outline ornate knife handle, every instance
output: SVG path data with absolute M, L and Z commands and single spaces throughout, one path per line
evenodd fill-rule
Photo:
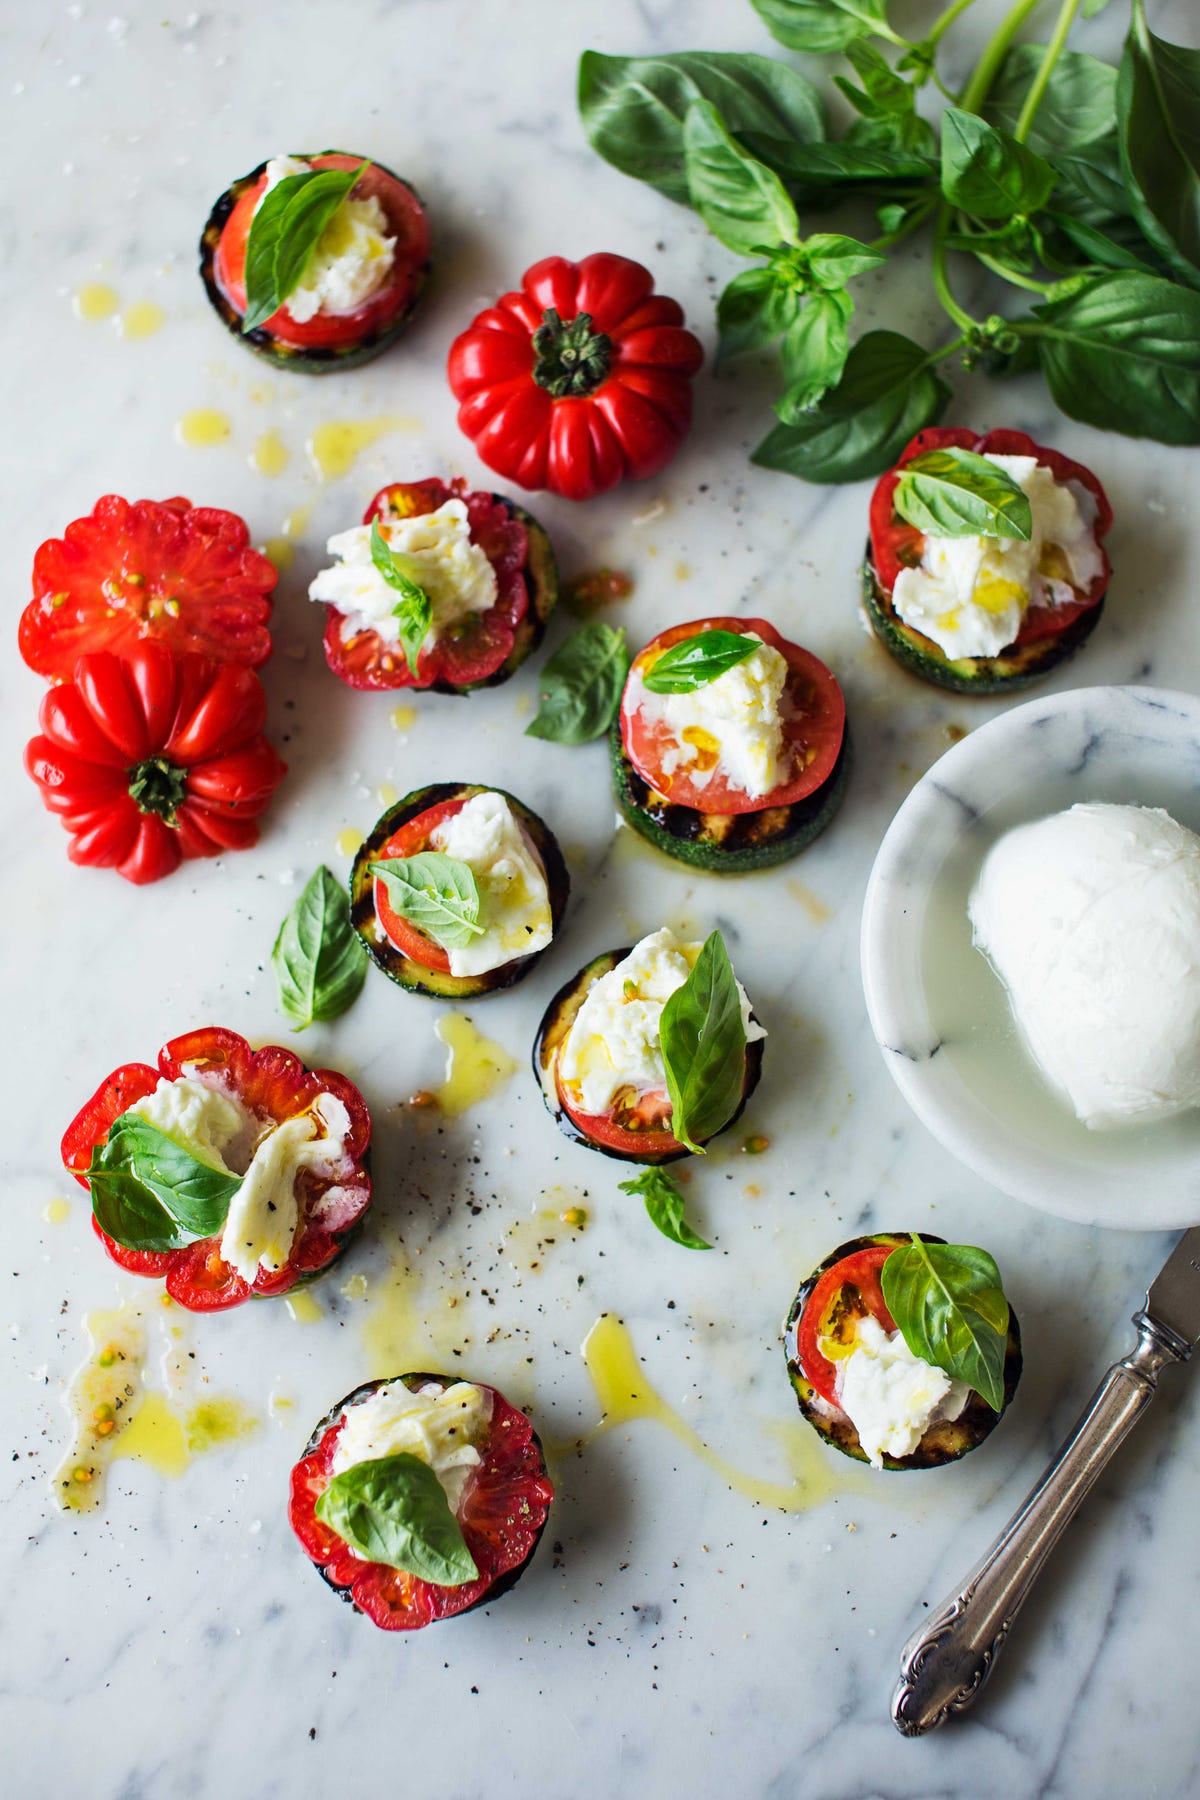
M 907 1642 L 901 1657 L 901 1678 L 892 1697 L 892 1718 L 905 1736 L 921 1736 L 972 1705 L 992 1668 L 1012 1624 L 1059 1537 L 1113 1453 L 1154 1398 L 1161 1368 L 1187 1359 L 1192 1347 L 1142 1312 L 1133 1317 L 1140 1337 L 1135 1351 L 1109 1369 L 1077 1425 L 1037 1485 L 962 1585 Z

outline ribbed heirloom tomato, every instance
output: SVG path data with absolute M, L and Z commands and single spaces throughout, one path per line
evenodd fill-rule
M 47 690 L 40 709 L 41 733 L 27 744 L 24 761 L 48 809 L 59 816 L 72 839 L 67 855 L 77 864 L 111 868 L 138 885 L 170 875 L 183 859 L 213 856 L 257 843 L 259 820 L 287 768 L 263 733 L 267 705 L 261 682 L 251 669 L 190 654 L 177 655 L 161 643 L 143 639 L 122 655 L 102 650 L 78 658 L 72 679 Z
M 868 1245 L 842 1258 L 820 1276 L 806 1304 L 798 1325 L 797 1353 L 803 1372 L 814 1389 L 833 1406 L 839 1405 L 836 1368 L 819 1347 L 822 1339 L 838 1335 L 839 1327 L 852 1332 L 855 1319 L 868 1313 L 890 1334 L 897 1328 L 884 1299 L 881 1281 L 882 1267 L 897 1245 L 892 1242 Z
M 545 488 L 571 499 L 584 500 L 629 478 L 643 479 L 658 473 L 674 455 L 691 424 L 691 379 L 704 360 L 700 342 L 683 327 L 683 311 L 673 299 L 655 294 L 652 274 L 637 262 L 609 253 L 596 253 L 575 264 L 561 257 L 547 257 L 526 270 L 520 290 L 504 294 L 452 343 L 448 365 L 450 387 L 460 403 L 458 422 L 488 467 L 530 489 Z

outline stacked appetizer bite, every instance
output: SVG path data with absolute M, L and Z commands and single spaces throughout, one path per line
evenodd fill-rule
M 569 875 L 555 836 L 538 816 L 505 791 L 473 785 L 442 783 L 415 791 L 390 808 L 377 823 L 355 857 L 350 886 L 352 923 L 377 966 L 401 987 L 437 998 L 476 998 L 512 985 L 528 974 L 561 925 L 569 895 Z
M 800 1287 L 783 1329 L 788 1374 L 805 1418 L 826 1441 L 847 1455 L 881 1469 L 922 1469 L 954 1461 L 979 1445 L 991 1432 L 1013 1399 L 1021 1371 L 1020 1333 L 992 1257 L 973 1247 L 948 1244 L 933 1235 L 879 1233 L 846 1242 L 831 1254 Z
M 459 694 L 505 681 L 541 642 L 558 593 L 557 565 L 546 533 L 524 509 L 503 496 L 468 490 L 464 481 L 431 479 L 388 485 L 373 497 L 361 524 L 333 536 L 326 547 L 337 560 L 310 583 L 310 598 L 329 607 L 324 647 L 328 665 L 347 685 L 362 689 L 420 688 Z
M 843 694 L 835 678 L 822 662 L 759 618 L 713 617 L 674 627 L 657 636 L 634 660 L 610 738 L 617 805 L 626 822 L 665 854 L 713 873 L 741 873 L 774 865 L 795 856 L 825 828 L 843 797 L 850 763 Z
M 534 1555 L 554 1495 L 539 1441 L 528 1419 L 493 1388 L 438 1374 L 408 1373 L 386 1382 L 370 1382 L 347 1396 L 315 1429 L 303 1457 L 292 1471 L 289 1518 L 303 1549 L 328 1585 L 383 1630 L 413 1630 L 488 1603 L 512 1587 Z
M 908 669 L 932 683 L 964 693 L 989 694 L 1023 687 L 1065 660 L 1090 635 L 1100 617 L 1111 568 L 1102 542 L 1112 523 L 1111 507 L 1099 481 L 1087 468 L 1015 431 L 995 430 L 981 436 L 962 428 L 929 428 L 914 436 L 895 467 L 880 479 L 873 496 L 862 593 L 870 623 L 886 649 Z
M 366 1162 L 371 1130 L 368 1109 L 358 1089 L 336 1070 L 308 1070 L 291 1052 L 273 1045 L 254 1052 L 242 1037 L 222 1028 L 204 1028 L 173 1039 L 159 1053 L 157 1069 L 144 1064 L 123 1065 L 111 1073 L 69 1126 L 62 1141 L 62 1162 L 91 1193 L 94 1228 L 111 1258 L 128 1271 L 164 1280 L 167 1294 L 191 1311 L 225 1310 L 252 1297 L 281 1295 L 328 1267 L 341 1253 L 369 1206 L 372 1190 Z
M 681 941 L 665 927 L 632 947 L 598 955 L 555 995 L 543 1017 L 533 1049 L 534 1071 L 547 1106 L 569 1138 L 610 1156 L 641 1164 L 663 1164 L 699 1150 L 735 1121 L 760 1078 L 764 1030 L 755 1017 L 744 989 L 734 975 L 719 931 L 702 944 Z
M 284 368 L 314 373 L 351 368 L 377 355 L 404 329 L 422 293 L 430 268 L 430 233 L 423 205 L 409 184 L 378 163 L 334 150 L 313 154 L 276 156 L 233 183 L 214 205 L 200 242 L 200 271 L 209 301 L 227 328 L 257 354 Z

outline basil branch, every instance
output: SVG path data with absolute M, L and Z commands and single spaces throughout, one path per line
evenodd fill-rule
M 963 111 L 977 111 L 987 96 L 1015 35 L 1026 19 L 1040 4 L 1040 0 L 1018 0 L 1016 4 L 1002 22 L 987 45 L 973 75 L 956 102 Z
M 977 329 L 978 322 L 958 305 L 950 287 L 946 263 L 947 247 L 945 241 L 945 234 L 951 222 L 951 209 L 944 203 L 939 209 L 932 255 L 932 274 L 936 295 L 943 309 L 964 334 L 969 334 Z
M 953 0 L 953 4 L 949 5 L 936 20 L 924 40 L 925 45 L 931 49 L 938 43 L 945 32 L 964 11 L 974 4 L 974 0 Z
M 1012 134 L 1017 142 L 1025 142 L 1055 65 L 1062 51 L 1081 0 L 1063 0 L 1053 34 L 1047 46 L 1036 76 L 1029 89 Z

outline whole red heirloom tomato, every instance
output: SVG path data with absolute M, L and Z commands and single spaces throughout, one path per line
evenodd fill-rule
M 177 655 L 162 644 L 144 639 L 123 655 L 101 650 L 79 658 L 72 679 L 47 690 L 40 711 L 41 733 L 26 746 L 25 763 L 49 810 L 59 815 L 72 840 L 67 855 L 77 864 L 116 868 L 124 878 L 141 885 L 171 873 L 182 860 L 250 847 L 259 839 L 257 823 L 287 768 L 262 732 L 266 711 L 265 691 L 252 669 L 189 654 Z
M 270 655 L 269 621 L 277 572 L 267 558 L 250 547 L 248 527 L 237 514 L 213 507 L 193 507 L 186 498 L 132 502 L 111 494 L 98 500 L 90 516 L 69 523 L 61 539 L 47 539 L 35 553 L 32 596 L 19 622 L 19 651 L 30 669 L 58 681 L 70 676 L 80 655 L 99 650 L 123 651 L 147 636 L 178 650 L 198 652 L 219 661 L 261 666 Z
M 608 490 L 626 478 L 643 479 L 658 473 L 674 455 L 691 422 L 691 379 L 704 360 L 700 342 L 683 327 L 683 311 L 673 299 L 654 293 L 653 277 L 641 264 L 610 253 L 596 253 L 575 264 L 561 257 L 547 257 L 526 271 L 520 291 L 506 293 L 453 342 L 448 363 L 450 386 L 459 403 L 458 422 L 488 467 L 530 489 L 544 488 L 577 501 Z
M 165 1279 L 167 1293 L 191 1311 L 225 1310 L 250 1298 L 280 1295 L 320 1272 L 338 1257 L 370 1204 L 372 1186 L 366 1163 L 372 1125 L 363 1095 L 344 1075 L 329 1069 L 310 1070 L 288 1050 L 270 1044 L 255 1053 L 240 1035 L 218 1027 L 195 1029 L 168 1042 L 158 1054 L 157 1068 L 139 1062 L 113 1070 L 67 1128 L 60 1147 L 63 1164 L 93 1196 L 93 1227 L 112 1260 L 131 1272 Z M 261 1262 L 251 1283 L 223 1258 L 221 1224 L 204 1236 L 195 1221 L 196 1183 L 183 1197 L 191 1207 L 173 1201 L 173 1183 L 187 1174 L 186 1154 L 175 1145 L 175 1162 L 139 1164 L 137 1149 L 123 1155 L 120 1139 L 136 1118 L 129 1110 L 165 1083 L 184 1081 L 213 1089 L 237 1104 L 262 1150 L 292 1120 L 308 1120 L 311 1138 L 325 1137 L 329 1152 L 319 1164 L 298 1168 L 293 1178 L 296 1222 L 288 1251 L 275 1269 Z M 331 1118 L 343 1126 L 334 1140 L 327 1137 Z M 191 1164 L 212 1182 L 212 1166 Z M 142 1178 L 148 1172 L 154 1185 L 147 1188 Z

